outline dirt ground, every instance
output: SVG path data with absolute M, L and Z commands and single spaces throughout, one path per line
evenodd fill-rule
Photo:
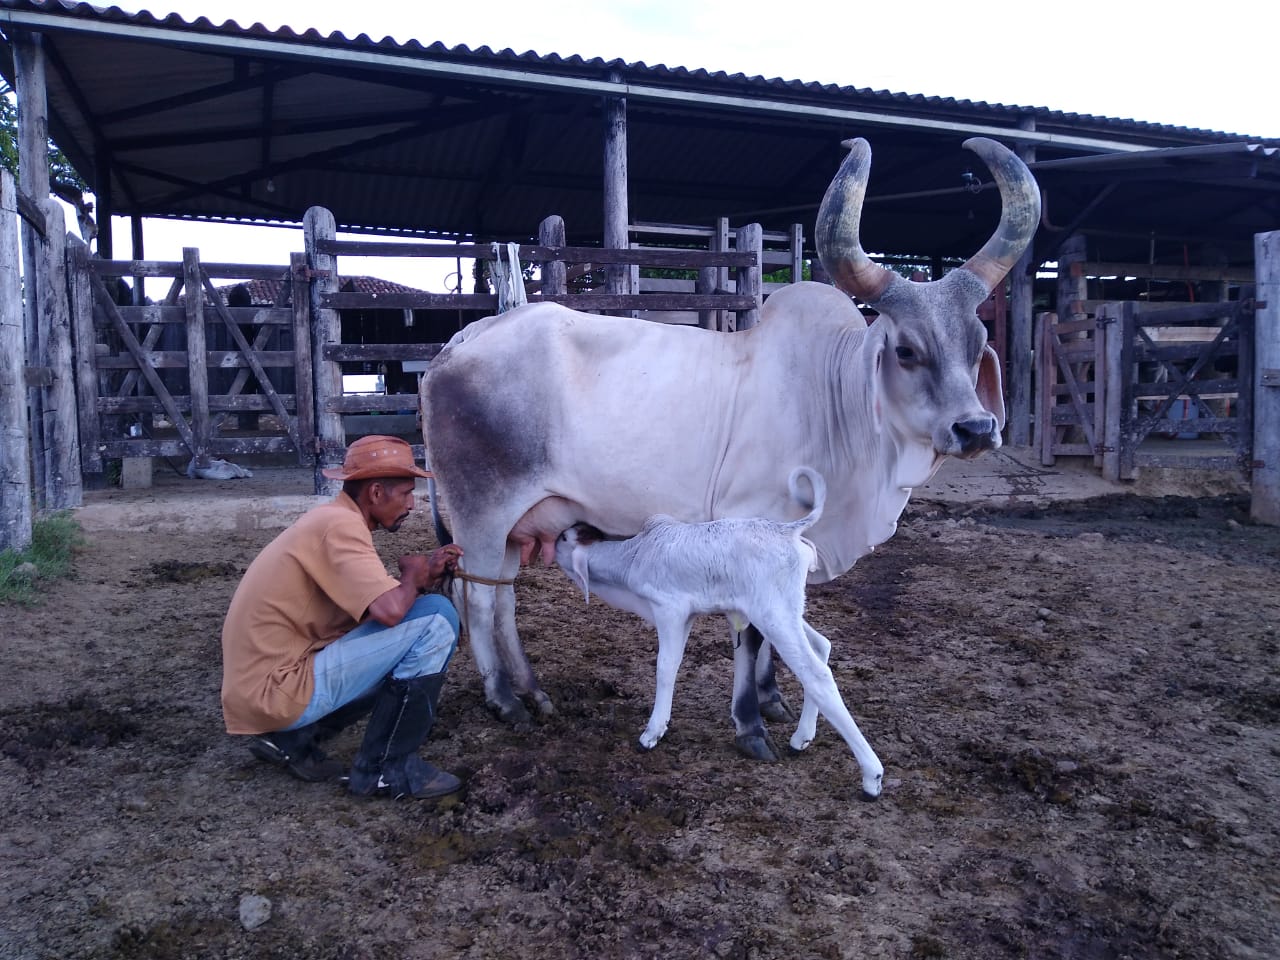
M 559 713 L 522 733 L 489 716 L 468 650 L 456 657 L 437 729 L 423 753 L 469 781 L 465 799 L 439 804 L 352 799 L 333 786 L 303 784 L 256 760 L 221 728 L 219 629 L 231 594 L 248 561 L 278 531 L 254 518 L 228 523 L 218 498 L 254 493 L 245 481 L 174 481 L 146 493 L 112 492 L 120 523 L 94 525 L 70 580 L 52 585 L 38 608 L 5 607 L 0 668 L 0 958 L 756 958 L 1037 958 L 1071 960 L 1274 958 L 1280 956 L 1280 636 L 1280 530 L 1250 525 L 1244 498 L 1119 496 L 1030 507 L 912 501 L 897 536 L 833 584 L 810 591 L 809 619 L 833 641 L 832 666 L 846 701 L 886 767 L 886 791 L 878 803 L 859 802 L 857 765 L 828 724 L 808 752 L 763 766 L 735 754 L 728 712 L 733 659 L 723 620 L 700 621 L 688 646 L 667 738 L 650 754 L 633 749 L 651 706 L 656 639 L 640 621 L 577 598 L 561 574 L 539 568 L 523 573 L 517 588 L 526 647 Z M 386 559 L 431 545 L 421 511 L 395 536 L 379 535 Z M 174 513 L 211 519 L 176 527 L 155 522 Z M 339 755 L 354 753 L 358 729 L 336 741 Z M 784 669 L 779 674 L 794 707 L 801 693 Z M 273 482 L 260 496 L 308 493 Z

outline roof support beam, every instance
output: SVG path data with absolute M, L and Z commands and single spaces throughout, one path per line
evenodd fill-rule
M 948 131 L 965 136 L 981 135 L 1021 143 L 1069 148 L 1100 153 L 1131 152 L 1145 148 L 1121 141 L 996 126 L 822 106 L 811 103 L 776 101 L 637 83 L 618 83 L 590 77 L 491 65 L 470 64 L 424 56 L 409 56 L 360 47 L 302 45 L 262 37 L 236 36 L 127 23 L 96 21 L 37 11 L 0 9 L 0 24 L 39 30 L 72 31 L 145 41 L 164 42 L 217 52 L 356 68 L 391 70 L 415 75 L 558 91 L 583 96 L 620 96 L 635 102 L 651 102 L 702 108 L 713 106 L 730 110 L 840 122 L 857 127 L 885 127 L 933 132 Z

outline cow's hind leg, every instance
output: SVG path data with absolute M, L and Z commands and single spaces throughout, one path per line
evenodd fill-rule
M 459 607 L 471 651 L 483 682 L 486 704 L 490 711 L 502 721 L 517 726 L 529 724 L 531 719 L 527 709 L 513 690 L 508 669 L 504 664 L 497 644 L 495 615 L 497 607 L 497 587 L 482 581 L 462 581 L 461 590 L 455 589 L 455 595 L 460 592 L 462 601 Z M 510 579 L 519 565 L 509 571 L 502 555 L 488 556 L 480 547 L 470 547 L 464 555 L 463 568 L 467 573 L 487 579 Z
M 496 588 L 494 627 L 498 652 L 510 682 L 510 687 L 514 697 L 525 697 L 532 701 L 539 714 L 548 716 L 555 712 L 550 698 L 541 688 L 525 653 L 517 629 L 514 585 L 505 583 Z M 509 544 L 503 566 L 504 579 L 511 579 L 519 568 L 519 549 Z M 524 723 L 530 718 L 526 715 Z
M 772 647 L 767 640 L 762 643 L 754 666 L 759 708 L 764 719 L 773 722 L 789 722 L 795 719 L 794 713 L 783 697 L 778 684 Z
M 763 643 L 761 632 L 749 624 L 743 631 L 731 631 L 734 645 L 734 686 L 731 713 L 735 729 L 735 746 L 741 754 L 751 759 L 767 762 L 778 761 L 778 754 L 769 737 L 762 717 L 757 693 L 756 666 Z

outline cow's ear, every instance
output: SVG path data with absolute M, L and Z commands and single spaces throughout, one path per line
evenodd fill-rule
M 878 338 L 872 361 L 872 373 L 869 379 L 871 396 L 870 403 L 872 418 L 872 426 L 876 435 L 882 433 L 884 418 L 882 404 L 883 390 L 882 386 L 883 366 L 883 358 L 886 347 L 886 342 L 884 338 Z
M 1003 397 L 1002 380 L 999 357 L 990 345 L 985 345 L 980 359 L 976 389 L 979 401 L 985 409 L 993 413 L 996 418 L 999 430 L 1003 430 L 1006 420 L 1006 413 Z
M 589 604 L 589 568 L 586 550 L 579 548 L 574 548 L 572 556 L 572 565 L 575 574 L 578 578 L 584 594 L 584 602 Z

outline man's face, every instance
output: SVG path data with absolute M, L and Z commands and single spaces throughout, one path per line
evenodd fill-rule
M 369 493 L 369 505 L 370 515 L 377 525 L 390 532 L 396 532 L 413 509 L 415 483 L 412 478 L 386 478 L 376 480 L 371 483 Z

